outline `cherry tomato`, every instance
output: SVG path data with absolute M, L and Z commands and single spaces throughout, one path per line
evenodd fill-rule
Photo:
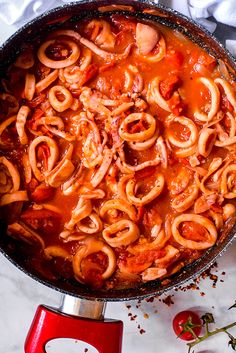
M 174 317 L 173 322 L 173 329 L 176 335 L 180 338 L 184 340 L 189 341 L 193 340 L 195 338 L 192 334 L 191 332 L 185 332 L 181 334 L 181 333 L 184 329 L 184 325 L 188 322 L 190 323 L 190 326 L 195 334 L 198 336 L 200 335 L 202 327 L 202 323 L 200 317 L 195 312 L 191 311 L 183 311 L 181 312 L 180 312 Z

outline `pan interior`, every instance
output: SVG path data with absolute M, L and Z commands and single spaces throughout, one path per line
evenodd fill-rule
M 83 1 L 79 3 L 73 3 L 54 9 L 32 21 L 14 34 L 0 49 L 0 77 L 4 77 L 4 73 L 9 64 L 11 64 L 19 53 L 15 48 L 21 48 L 23 43 L 36 41 L 42 36 L 52 30 L 64 26 L 60 18 L 67 18 L 67 21 L 74 22 L 87 17 L 109 16 L 113 13 L 138 17 L 145 20 L 150 20 L 167 26 L 171 28 L 177 29 L 210 53 L 216 58 L 223 60 L 231 73 L 234 74 L 236 70 L 235 62 L 233 58 L 221 44 L 209 33 L 200 26 L 177 12 L 160 5 L 155 5 L 150 1 L 118 1 L 112 2 L 117 4 L 133 6 L 134 12 L 115 10 L 101 13 L 97 8 L 111 4 L 108 0 L 95 2 L 91 1 Z M 87 299 L 94 299 L 110 301 L 119 301 L 140 298 L 160 294 L 173 288 L 177 287 L 186 281 L 198 275 L 213 263 L 217 257 L 226 249 L 234 237 L 236 227 L 216 245 L 207 251 L 203 256 L 174 275 L 170 278 L 164 284 L 159 281 L 155 281 L 144 283 L 138 287 L 120 290 L 112 290 L 108 291 L 98 290 L 94 291 L 87 287 L 76 282 L 72 283 L 60 280 L 54 281 L 45 280 L 40 274 L 32 269 L 27 262 L 22 260 L 17 251 L 18 243 L 6 236 L 6 226 L 3 220 L 0 225 L 0 250 L 12 263 L 24 272 L 41 283 L 64 293 Z M 153 10 L 156 12 L 142 13 L 145 9 Z

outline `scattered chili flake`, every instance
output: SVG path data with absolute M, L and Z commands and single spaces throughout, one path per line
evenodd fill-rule
M 140 331 L 139 331 L 141 335 L 145 333 L 146 331 L 144 329 L 140 329 Z
M 162 299 L 163 300 L 161 301 L 169 307 L 174 304 L 173 300 L 172 299 L 173 295 L 168 295 L 166 298 Z
M 149 315 L 146 313 L 144 313 L 143 316 L 146 320 L 147 319 L 149 318 Z
M 85 347 L 84 352 L 88 352 L 88 348 L 86 348 Z

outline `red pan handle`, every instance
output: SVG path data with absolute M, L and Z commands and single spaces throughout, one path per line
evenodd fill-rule
M 122 321 L 108 319 L 100 320 L 94 320 L 65 314 L 53 308 L 40 305 L 37 310 L 25 342 L 25 353 L 46 353 L 45 346 L 48 341 L 58 338 L 68 338 L 80 340 L 90 344 L 96 348 L 99 353 L 121 353 L 122 341 L 123 325 Z

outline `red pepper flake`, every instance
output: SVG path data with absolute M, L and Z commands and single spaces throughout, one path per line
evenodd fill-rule
M 204 292 L 200 292 L 200 294 L 202 297 L 206 295 L 205 294 Z
M 137 318 L 137 315 L 134 315 L 130 317 L 130 320 L 133 321 Z
M 127 309 L 130 310 L 131 309 L 131 305 L 126 304 Z
M 166 298 L 162 299 L 163 300 L 161 301 L 169 307 L 174 304 L 173 300 L 172 299 L 173 295 L 168 295 Z
M 146 331 L 144 329 L 140 329 L 140 331 L 139 331 L 141 335 L 145 333 Z
M 85 353 L 88 352 L 88 348 L 85 348 L 84 351 Z

